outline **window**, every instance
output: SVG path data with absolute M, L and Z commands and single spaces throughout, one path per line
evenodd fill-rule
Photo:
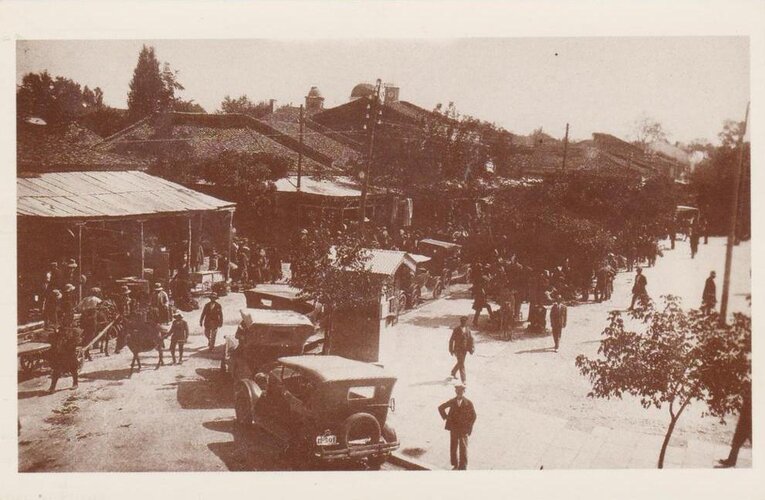
M 376 386 L 358 386 L 349 388 L 348 395 L 348 400 L 363 400 L 370 399 L 374 398 Z

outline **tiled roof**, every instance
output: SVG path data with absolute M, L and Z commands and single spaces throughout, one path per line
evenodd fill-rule
M 303 133 L 303 143 L 332 159 L 334 166 L 343 167 L 352 163 L 358 163 L 362 161 L 362 155 L 352 148 L 333 139 L 310 125 L 305 125 Z M 260 119 L 271 126 L 299 141 L 300 133 L 299 116 L 300 110 L 296 107 L 285 106 Z
M 70 123 L 59 127 L 39 126 L 24 124 L 19 125 L 17 136 L 17 161 L 19 171 L 83 170 L 92 169 L 104 170 L 135 169 L 145 169 L 149 165 L 144 159 L 93 148 L 103 139 L 92 131 L 76 123 Z
M 17 215 L 53 218 L 88 219 L 102 219 L 213 210 L 233 208 L 234 204 L 192 190 L 166 180 L 137 171 L 82 171 L 42 173 L 36 176 L 17 178 Z
M 96 147 L 100 150 L 123 153 L 127 152 L 147 158 L 153 158 L 164 151 L 173 151 L 173 148 L 182 148 L 200 159 L 211 159 L 226 151 L 248 152 L 252 153 L 263 152 L 286 157 L 297 164 L 298 152 L 291 146 L 295 140 L 266 123 L 247 116 L 234 114 L 171 113 L 166 115 L 156 115 L 136 126 L 125 130 L 108 138 Z M 313 158 L 304 153 L 303 166 L 306 170 L 326 171 L 329 167 L 327 159 L 317 151 Z

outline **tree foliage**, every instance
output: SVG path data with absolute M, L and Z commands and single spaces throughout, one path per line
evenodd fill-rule
M 131 119 L 135 121 L 155 112 L 172 110 L 176 99 L 176 91 L 185 90 L 178 80 L 177 71 L 173 71 L 166 62 L 160 71 L 160 63 L 157 58 L 153 47 L 144 45 L 139 55 L 137 64 L 133 74 L 128 95 L 128 108 Z
M 307 298 L 318 301 L 324 306 L 328 323 L 326 330 L 331 346 L 332 320 L 334 314 L 353 314 L 355 310 L 362 310 L 378 300 L 383 284 L 382 278 L 370 272 L 367 264 L 370 257 L 361 239 L 349 233 L 335 233 L 325 226 L 315 226 L 300 235 L 292 248 L 291 266 L 292 274 L 289 284 L 302 290 L 302 294 Z
M 22 120 L 33 117 L 41 118 L 49 124 L 54 125 L 63 123 L 77 119 L 87 114 L 104 108 L 102 90 L 98 87 L 91 89 L 63 76 L 52 77 L 46 70 L 40 73 L 28 73 L 23 76 L 21 84 L 17 88 L 16 98 L 17 102 L 17 117 Z
M 589 397 L 606 398 L 621 398 L 625 394 L 637 397 L 643 407 L 669 408 L 670 422 L 659 454 L 658 467 L 662 469 L 668 444 L 676 424 L 683 411 L 694 401 L 705 402 L 709 414 L 722 418 L 726 415 L 741 408 L 741 396 L 750 382 L 751 372 L 751 319 L 738 313 L 732 325 L 721 327 L 716 314 L 706 315 L 696 310 L 684 311 L 677 296 L 665 296 L 660 307 L 653 304 L 629 313 L 632 321 L 628 324 L 620 311 L 610 312 L 608 325 L 603 332 L 597 359 L 590 359 L 583 355 L 577 356 L 576 365 L 582 374 L 590 379 L 592 387 Z
M 666 141 L 668 134 L 664 129 L 660 122 L 650 117 L 644 116 L 635 121 L 634 127 L 634 132 L 635 142 L 645 153 L 649 151 L 648 146 L 652 143 L 657 142 Z
M 242 95 L 236 98 L 232 98 L 228 95 L 226 95 L 220 105 L 220 112 L 225 113 L 232 113 L 249 115 L 255 118 L 259 118 L 269 113 L 271 109 L 270 103 L 266 101 L 262 101 L 255 103 L 249 99 L 248 95 Z
M 722 145 L 711 150 L 708 157 L 697 166 L 691 177 L 691 190 L 696 198 L 696 203 L 707 221 L 711 234 L 726 234 L 728 230 L 731 204 L 734 193 L 733 182 L 733 173 L 738 164 L 741 152 L 738 146 L 739 139 L 743 130 L 743 123 L 727 120 L 719 136 Z M 741 239 L 748 239 L 751 234 L 751 146 L 747 141 L 743 146 L 743 162 L 740 180 L 737 235 Z

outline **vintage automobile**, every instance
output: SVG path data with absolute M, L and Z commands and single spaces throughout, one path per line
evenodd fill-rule
M 304 314 L 308 314 L 315 308 L 312 304 L 300 297 L 300 290 L 285 284 L 280 284 L 258 284 L 253 288 L 244 291 L 246 303 L 248 308 L 272 309 L 281 310 L 292 310 Z
M 415 307 L 425 300 L 432 299 L 438 299 L 444 291 L 444 269 L 434 267 L 432 258 L 428 256 L 416 254 L 408 254 L 416 264 L 415 272 L 410 285 L 407 290 L 403 290 L 405 303 L 403 305 L 409 308 Z
M 295 465 L 318 464 L 342 460 L 365 461 L 369 468 L 378 469 L 399 445 L 395 431 L 387 422 L 388 410 L 395 411 L 395 400 L 390 396 L 397 379 L 379 366 L 332 355 L 303 355 L 283 357 L 263 367 L 254 377 L 238 380 L 235 392 L 236 422 L 244 427 L 253 425 L 266 431 L 283 443 L 288 457 Z
M 462 246 L 454 243 L 432 239 L 422 239 L 417 244 L 417 250 L 420 254 L 431 257 L 430 268 L 434 270 L 441 270 L 440 274 L 443 278 L 443 285 L 446 289 L 452 283 L 463 282 L 467 281 L 468 265 L 462 263 L 460 257 Z
M 225 336 L 224 354 L 221 364 L 221 371 L 229 373 L 234 381 L 244 378 L 252 377 L 262 365 L 275 360 L 281 356 L 295 355 L 317 351 L 323 344 L 323 335 L 317 333 L 315 326 L 307 316 L 294 311 L 250 308 L 240 310 L 242 320 L 234 337 Z

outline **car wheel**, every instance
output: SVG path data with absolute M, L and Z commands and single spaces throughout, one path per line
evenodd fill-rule
M 387 455 L 380 455 L 378 456 L 372 456 L 367 459 L 367 467 L 371 470 L 376 470 L 374 471 L 380 470 L 382 466 L 387 460 Z
M 235 407 L 236 421 L 238 425 L 245 426 L 251 425 L 253 421 L 253 393 L 248 380 L 241 380 L 237 382 L 235 389 Z
M 381 429 L 379 423 L 375 417 L 369 413 L 359 412 L 348 417 L 344 422 L 341 428 L 340 434 L 338 437 L 340 446 L 344 448 L 351 446 L 349 443 L 354 440 L 363 437 L 369 437 L 372 443 L 379 443 L 381 436 Z

